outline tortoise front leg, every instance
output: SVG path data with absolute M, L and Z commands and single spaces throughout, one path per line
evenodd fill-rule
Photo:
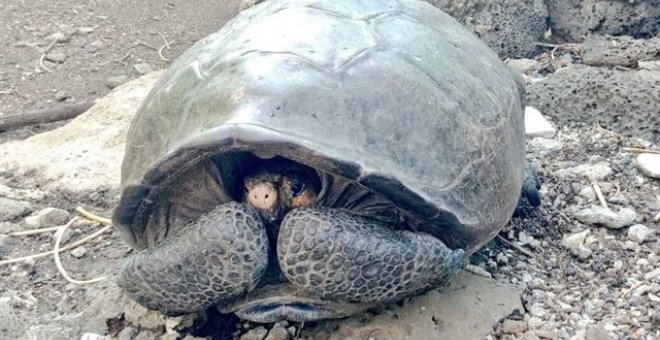
M 277 250 L 279 263 L 286 277 L 297 287 L 323 298 L 330 298 L 353 302 L 392 302 L 439 286 L 453 276 L 461 268 L 464 250 L 450 250 L 439 240 L 427 234 L 408 231 L 392 230 L 378 221 L 356 216 L 346 211 L 322 208 L 318 209 L 297 209 L 289 213 L 281 224 Z
M 119 284 L 131 298 L 148 308 L 157 310 L 168 315 L 178 315 L 203 310 L 215 303 L 241 295 L 253 289 L 264 273 L 268 262 L 268 242 L 264 225 L 256 212 L 247 206 L 239 203 L 228 203 L 218 207 L 169 235 L 157 246 L 143 250 L 128 260 L 123 269 L 119 278 Z

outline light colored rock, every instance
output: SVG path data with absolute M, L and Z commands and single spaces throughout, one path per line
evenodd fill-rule
M 28 202 L 23 201 L 4 197 L 0 197 L 0 222 L 9 221 L 24 215 L 32 210 L 32 205 Z
M 644 243 L 652 233 L 652 230 L 646 226 L 641 224 L 636 224 L 632 226 L 631 226 L 628 231 L 628 238 L 631 240 L 640 244 Z
M 85 256 L 87 252 L 87 248 L 83 246 L 80 246 L 71 251 L 71 255 L 75 258 L 81 258 Z
M 106 86 L 111 89 L 113 89 L 124 84 L 124 83 L 128 82 L 129 78 L 128 77 L 124 75 L 119 75 L 121 76 L 116 76 L 108 78 L 106 81 Z
M 520 320 L 516 320 L 506 319 L 502 324 L 502 332 L 509 334 L 512 334 L 521 333 L 527 330 L 527 322 Z
M 638 64 L 638 68 L 640 69 L 652 71 L 660 71 L 660 60 L 655 60 L 651 61 L 639 61 Z
M 550 122 L 545 119 L 539 110 L 530 106 L 525 107 L 525 112 L 524 119 L 526 136 L 529 138 L 538 137 L 550 138 L 554 137 L 556 131 Z
M 657 179 L 660 179 L 660 154 L 642 153 L 637 156 L 637 160 L 636 164 L 639 171 L 646 176 Z
M 282 326 L 278 324 L 275 324 L 271 330 L 269 331 L 267 336 L 264 340 L 289 340 L 290 338 L 289 334 L 285 327 Z
M 131 340 L 136 336 L 138 332 L 136 328 L 130 327 L 126 327 L 121 331 L 119 332 L 117 336 L 117 340 Z
M 541 137 L 537 137 L 532 139 L 529 143 L 529 145 L 543 153 L 543 152 L 547 153 L 548 152 L 557 151 L 561 150 L 562 146 L 563 146 L 561 142 L 557 140 L 553 139 L 545 138 Z
M 32 215 L 25 218 L 24 222 L 24 226 L 29 229 L 35 229 L 40 228 L 60 225 L 65 224 L 69 219 L 70 215 L 67 211 L 57 208 L 49 207 L 41 210 L 37 212 Z
M 592 207 L 573 212 L 573 217 L 585 224 L 596 225 L 602 226 L 613 229 L 619 229 L 630 225 L 635 221 L 636 217 L 635 211 L 629 208 L 622 208 L 618 213 L 600 206 L 592 206 Z
M 93 27 L 85 26 L 83 27 L 79 27 L 78 29 L 78 33 L 86 35 L 87 34 L 89 34 L 95 31 L 95 28 Z
M 46 54 L 45 59 L 52 62 L 57 63 L 62 63 L 66 60 L 66 56 L 64 53 L 56 52 L 52 52 L 54 53 L 50 53 Z
M 98 334 L 94 333 L 85 333 L 81 336 L 80 340 L 105 340 L 105 336 L 103 335 Z
M 268 332 L 268 331 L 265 327 L 261 326 L 251 329 L 240 337 L 240 340 L 262 340 L 267 336 Z
M 520 298 L 521 288 L 499 282 L 461 271 L 447 287 L 439 290 L 434 290 L 412 299 L 401 307 L 386 310 L 365 323 L 360 316 L 353 317 L 327 325 L 333 330 L 319 332 L 309 337 L 310 340 L 366 339 L 370 337 L 379 340 L 445 339 L 482 340 L 489 334 L 500 320 L 508 316 L 516 309 L 523 311 Z
M 586 237 L 590 234 L 590 230 L 586 228 L 586 230 L 579 232 L 564 235 L 562 240 L 562 244 L 571 251 L 571 253 L 581 259 L 585 259 L 591 256 L 592 250 L 586 247 L 585 244 Z
M 67 91 L 61 90 L 63 91 L 57 91 L 54 95 L 55 99 L 59 101 L 61 101 L 65 100 L 68 96 L 69 95 L 65 92 Z
M 152 73 L 119 87 L 95 104 L 92 108 L 63 127 L 36 135 L 26 139 L 6 142 L 0 148 L 0 168 L 11 169 L 16 176 L 25 176 L 33 186 L 39 186 L 42 190 L 55 191 L 62 190 L 70 192 L 89 193 L 103 188 L 118 191 L 120 174 L 120 168 L 124 153 L 127 130 L 137 109 L 161 73 Z M 4 206 L 0 202 L 0 215 Z
M 64 33 L 62 32 L 56 32 L 49 36 L 49 40 L 54 41 L 58 43 L 64 43 L 69 41 L 70 39 L 70 37 Z
M 611 175 L 613 171 L 607 162 L 601 162 L 594 164 L 582 164 L 571 168 L 561 169 L 556 172 L 556 175 L 560 177 L 575 176 L 585 178 L 591 181 L 600 181 Z
M 519 59 L 508 59 L 506 62 L 507 65 L 523 74 L 530 74 L 535 72 L 540 66 L 540 62 L 536 60 L 532 59 L 524 58 Z
M 144 75 L 149 73 L 154 72 L 154 70 L 152 66 L 150 64 L 146 63 L 140 63 L 133 66 L 134 70 L 140 74 L 140 75 Z

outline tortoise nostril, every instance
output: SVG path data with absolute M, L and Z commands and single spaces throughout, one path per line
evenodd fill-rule
M 269 196 L 267 193 L 265 196 L 265 199 L 268 199 L 269 197 Z

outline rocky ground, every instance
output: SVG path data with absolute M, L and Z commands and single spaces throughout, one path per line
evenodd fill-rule
M 101 216 L 109 216 L 117 200 L 119 172 L 125 133 L 133 113 L 159 74 L 148 70 L 167 67 L 166 59 L 172 59 L 198 38 L 214 30 L 243 5 L 238 1 L 198 1 L 194 7 L 183 1 L 155 2 L 115 1 L 95 2 L 67 0 L 67 7 L 43 1 L 11 1 L 0 3 L 0 47 L 0 117 L 55 105 L 102 98 L 93 109 L 66 125 L 56 123 L 0 133 L 0 319 L 0 338 L 39 339 L 150 339 L 154 338 L 331 339 L 475 338 L 516 339 L 660 339 L 660 151 L 660 63 L 658 29 L 639 17 L 656 15 L 653 1 L 612 2 L 600 1 L 592 13 L 581 13 L 587 22 L 602 21 L 601 25 L 572 27 L 559 0 L 549 8 L 539 7 L 542 1 L 523 1 L 524 9 L 552 23 L 555 30 L 564 34 L 524 52 L 532 59 L 509 59 L 508 63 L 526 76 L 531 104 L 555 127 L 529 128 L 528 157 L 541 173 L 543 202 L 539 211 L 525 218 L 514 219 L 491 243 L 472 257 L 469 270 L 494 279 L 463 273 L 448 287 L 396 305 L 345 320 L 306 324 L 256 325 L 213 313 L 167 319 L 124 300 L 112 277 L 131 251 L 112 230 L 60 255 L 63 268 L 76 280 L 109 277 L 99 282 L 81 285 L 64 280 L 51 255 L 9 263 L 12 259 L 53 250 L 58 235 L 52 230 L 32 235 L 21 235 L 38 229 L 62 226 L 79 213 L 73 211 L 79 205 Z M 473 2 L 466 1 L 467 6 L 447 8 L 475 28 L 481 29 L 484 37 L 495 32 Z M 61 235 L 61 245 L 68 246 L 104 228 L 101 223 L 82 218 Z M 582 42 L 583 32 L 621 34 L 615 20 L 603 20 L 609 9 L 622 7 L 621 14 L 637 25 L 631 37 L 593 36 Z M 110 89 L 143 73 L 149 74 L 118 88 L 106 96 Z M 511 47 L 528 40 L 517 37 Z M 563 41 L 579 34 L 570 44 Z

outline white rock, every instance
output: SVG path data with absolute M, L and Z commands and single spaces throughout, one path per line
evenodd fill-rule
M 524 58 L 519 59 L 510 59 L 505 62 L 510 67 L 518 71 L 523 74 L 527 74 L 532 73 L 540 66 L 540 62 L 536 60 L 532 59 Z
M 81 336 L 80 340 L 104 340 L 107 338 L 103 335 L 102 335 L 94 333 L 85 333 Z
M 585 186 L 579 191 L 578 195 L 588 200 L 593 200 L 597 197 L 596 196 L 595 192 L 591 186 Z
M 585 244 L 586 237 L 591 233 L 588 229 L 583 231 L 575 233 L 563 235 L 562 244 L 571 251 L 571 253 L 581 259 L 586 259 L 592 254 L 592 250 L 586 247 Z
M 538 150 L 542 152 L 546 152 L 559 151 L 563 147 L 562 143 L 554 139 L 539 137 L 537 137 L 532 139 L 529 143 L 529 145 Z
M 150 73 L 154 71 L 153 67 L 148 63 L 140 63 L 133 66 L 134 70 L 140 74 L 140 75 L 144 75 Z
M 598 181 L 602 180 L 608 176 L 612 174 L 613 171 L 607 162 L 600 162 L 595 164 L 583 164 L 573 167 L 556 171 L 556 175 L 560 177 L 564 177 L 572 175 L 575 176 L 583 177 L 592 181 Z
M 657 179 L 660 179 L 660 154 L 643 153 L 638 155 L 636 164 L 639 171 L 646 176 Z
M 71 255 L 75 258 L 81 258 L 85 256 L 87 252 L 87 249 L 83 246 L 81 246 L 71 251 Z
M 525 130 L 527 137 L 541 137 L 550 138 L 554 137 L 556 131 L 550 122 L 545 119 L 539 110 L 528 105 L 525 109 L 524 124 L 525 122 Z
M 660 60 L 654 60 L 652 61 L 638 61 L 638 68 L 640 69 L 652 71 L 660 71 Z
M 37 212 L 32 215 L 25 218 L 24 222 L 24 226 L 30 229 L 42 228 L 43 227 L 55 226 L 64 224 L 68 221 L 70 214 L 66 211 L 61 209 L 49 207 L 41 210 Z
M 585 224 L 598 225 L 613 229 L 619 229 L 631 225 L 636 218 L 636 213 L 631 208 L 623 208 L 618 213 L 600 206 L 592 206 L 592 207 L 573 212 L 573 217 Z
M 640 224 L 636 224 L 632 226 L 631 226 L 628 231 L 628 238 L 631 240 L 640 244 L 644 243 L 652 232 L 647 226 Z

